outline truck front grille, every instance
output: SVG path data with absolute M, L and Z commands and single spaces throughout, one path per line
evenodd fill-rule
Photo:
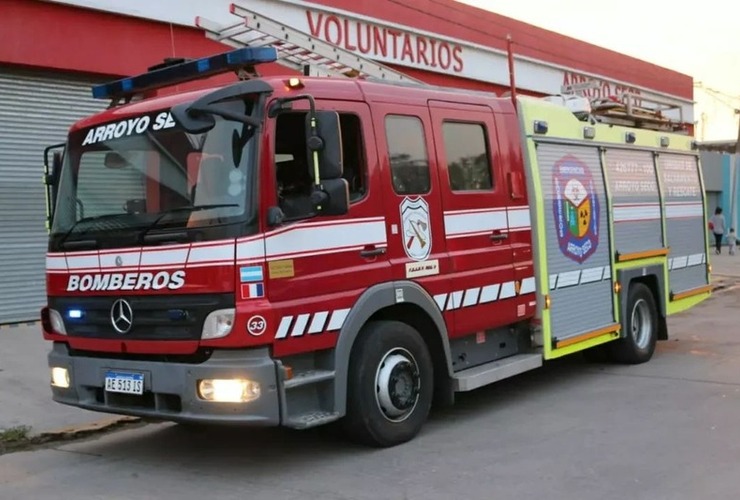
M 234 307 L 235 300 L 233 294 L 223 294 L 159 296 L 150 295 L 128 296 L 49 297 L 49 306 L 62 314 L 68 335 L 74 337 L 131 340 L 200 340 L 204 321 L 208 314 L 214 310 Z M 130 304 L 133 316 L 131 328 L 124 335 L 113 328 L 111 317 L 111 310 L 117 299 L 124 299 Z M 70 318 L 68 311 L 74 311 L 79 318 Z

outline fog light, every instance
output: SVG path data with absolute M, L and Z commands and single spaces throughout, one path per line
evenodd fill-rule
M 198 387 L 199 397 L 207 401 L 241 403 L 255 400 L 260 397 L 260 387 L 258 383 L 247 379 L 206 379 L 200 381 Z
M 51 370 L 51 384 L 56 387 L 63 388 L 69 388 L 70 384 L 70 379 L 68 370 L 66 368 L 58 367 L 53 367 Z

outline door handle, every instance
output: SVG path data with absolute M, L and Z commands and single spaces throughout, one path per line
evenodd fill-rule
M 508 239 L 509 235 L 508 233 L 494 233 L 490 235 L 491 240 L 496 241 L 500 241 Z
M 361 256 L 366 258 L 384 254 L 386 252 L 386 248 L 384 247 L 377 248 L 373 247 L 374 248 L 367 248 L 360 251 Z

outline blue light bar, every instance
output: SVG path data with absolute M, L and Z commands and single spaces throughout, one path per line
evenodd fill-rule
M 203 78 L 230 71 L 243 66 L 255 65 L 263 63 L 273 62 L 277 60 L 277 49 L 270 47 L 263 47 L 255 48 L 245 47 L 213 56 L 179 63 L 152 70 L 142 74 L 99 85 L 93 86 L 92 91 L 93 98 L 117 98 L 129 96 L 138 93 Z
M 68 310 L 68 317 L 71 319 L 81 319 L 83 315 L 83 311 L 80 309 L 72 309 Z

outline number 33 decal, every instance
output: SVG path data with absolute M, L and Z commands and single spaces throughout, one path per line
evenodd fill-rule
M 260 315 L 250 317 L 247 323 L 247 329 L 250 334 L 256 336 L 260 336 L 265 332 L 267 327 L 267 323 L 265 319 Z

